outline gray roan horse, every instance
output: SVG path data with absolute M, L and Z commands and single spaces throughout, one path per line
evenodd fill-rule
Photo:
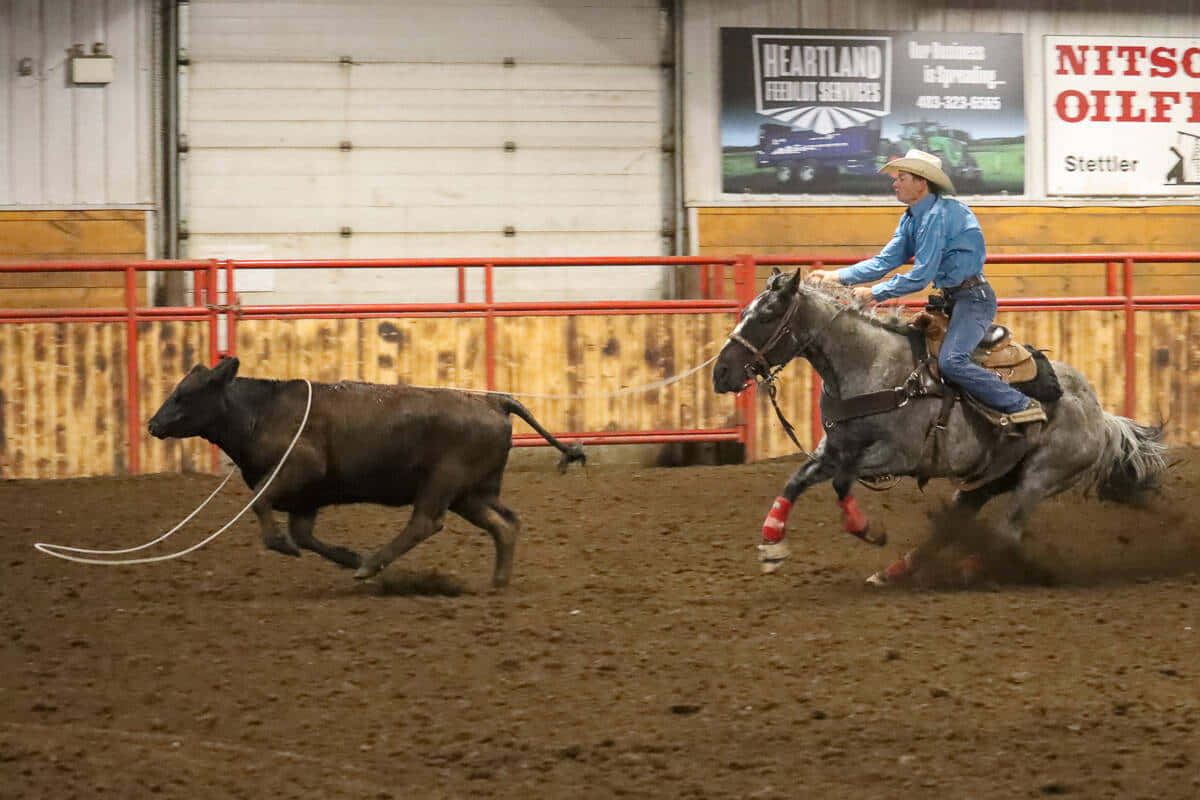
M 763 571 L 773 572 L 788 553 L 783 537 L 787 514 L 796 498 L 812 485 L 832 478 L 848 531 L 876 545 L 887 538 L 871 531 L 850 493 L 856 479 L 869 485 L 889 477 L 948 478 L 960 484 L 946 515 L 954 524 L 935 525 L 930 540 L 867 581 L 878 584 L 910 577 L 923 561 L 951 544 L 970 546 L 975 571 L 989 558 L 1021 569 L 1034 580 L 1049 580 L 1048 573 L 1030 562 L 1022 548 L 1023 525 L 1040 501 L 1071 488 L 1095 489 L 1100 498 L 1137 504 L 1156 488 L 1166 460 L 1160 428 L 1145 427 L 1103 411 L 1089 382 L 1073 366 L 1039 357 L 1052 385 L 1056 375 L 1062 396 L 1044 404 L 1049 421 L 1001 429 L 964 402 L 944 405 L 939 385 L 931 385 L 917 364 L 924 347 L 922 335 L 900 320 L 879 319 L 848 304 L 849 294 L 817 288 L 801 281 L 800 270 L 789 274 L 775 270 L 764 291 L 748 306 L 715 362 L 713 380 L 717 393 L 741 391 L 757 377 L 771 381 L 776 371 L 798 355 L 810 361 L 824 382 L 820 403 L 825 437 L 788 482 L 764 523 Z M 1010 492 L 1012 504 L 997 525 L 987 529 L 970 521 L 989 499 Z M 895 400 L 871 405 L 870 398 Z

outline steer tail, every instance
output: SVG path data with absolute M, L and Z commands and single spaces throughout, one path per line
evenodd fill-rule
M 569 444 L 564 444 L 556 438 L 539 423 L 525 406 L 510 396 L 506 395 L 496 395 L 501 409 L 506 413 L 515 414 L 525 421 L 539 434 L 563 454 L 558 466 L 560 472 L 565 472 L 570 463 L 577 461 L 586 465 L 586 456 L 581 445 L 577 442 Z
M 1162 443 L 1163 427 L 1142 426 L 1127 418 L 1105 413 L 1104 420 L 1107 439 L 1103 454 L 1096 466 L 1096 488 L 1099 499 L 1135 505 L 1144 503 L 1148 494 L 1159 490 L 1161 474 L 1166 468 L 1166 446 Z

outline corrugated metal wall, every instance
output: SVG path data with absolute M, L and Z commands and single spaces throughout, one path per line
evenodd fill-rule
M 157 148 L 153 87 L 155 35 L 151 0 L 13 0 L 0 3 L 0 187 L 0 207 L 57 208 L 152 206 L 155 201 L 154 154 Z M 70 81 L 70 47 L 80 43 L 89 54 L 97 41 L 113 56 L 114 80 L 106 85 L 75 85 Z M 30 74 L 22 75 L 20 65 L 26 58 Z
M 657 0 L 620 0 L 603 4 L 564 0 L 401 2 L 311 0 L 281 6 L 275 3 L 198 0 L 190 4 L 186 43 L 190 58 L 182 122 L 191 147 L 183 162 L 187 255 L 319 258 L 586 255 L 644 255 L 664 252 L 662 14 Z M 358 271 L 351 274 L 263 274 L 247 295 L 249 302 L 354 302 L 453 299 L 453 275 Z M 498 271 L 497 295 L 511 299 L 657 296 L 660 272 L 643 268 L 621 274 L 576 269 L 538 272 Z M 468 297 L 479 298 L 483 284 L 474 280 Z
M 765 3 L 740 0 L 686 0 L 684 15 L 684 149 L 687 172 L 685 201 L 688 206 L 718 204 L 746 204 L 742 198 L 721 194 L 719 124 L 719 30 L 723 27 L 834 28 L 964 32 L 1024 33 L 1025 67 L 1025 106 L 1027 118 L 1026 198 L 1007 201 L 988 198 L 987 204 L 1046 200 L 1043 136 L 1042 36 L 1048 34 L 1078 34 L 1195 35 L 1200 28 L 1200 0 L 1145 0 L 1136 4 L 1117 0 L 841 0 L 774 0 Z M 804 205 L 845 203 L 845 198 L 805 198 Z M 863 200 L 868 203 L 895 203 L 891 196 Z M 779 204 L 798 205 L 795 197 L 778 200 Z M 774 202 L 758 197 L 757 202 Z

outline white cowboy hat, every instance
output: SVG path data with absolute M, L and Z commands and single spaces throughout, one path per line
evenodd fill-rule
M 904 157 L 892 159 L 880 169 L 879 173 L 892 174 L 898 171 L 906 171 L 926 179 L 937 186 L 945 193 L 956 193 L 950 178 L 943 172 L 941 158 L 917 149 L 910 149 Z

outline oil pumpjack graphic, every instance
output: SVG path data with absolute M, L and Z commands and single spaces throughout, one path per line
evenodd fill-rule
M 1178 131 L 1177 145 L 1169 148 L 1176 158 L 1176 162 L 1167 173 L 1165 177 L 1165 184 L 1184 185 L 1200 185 L 1200 135 Z

